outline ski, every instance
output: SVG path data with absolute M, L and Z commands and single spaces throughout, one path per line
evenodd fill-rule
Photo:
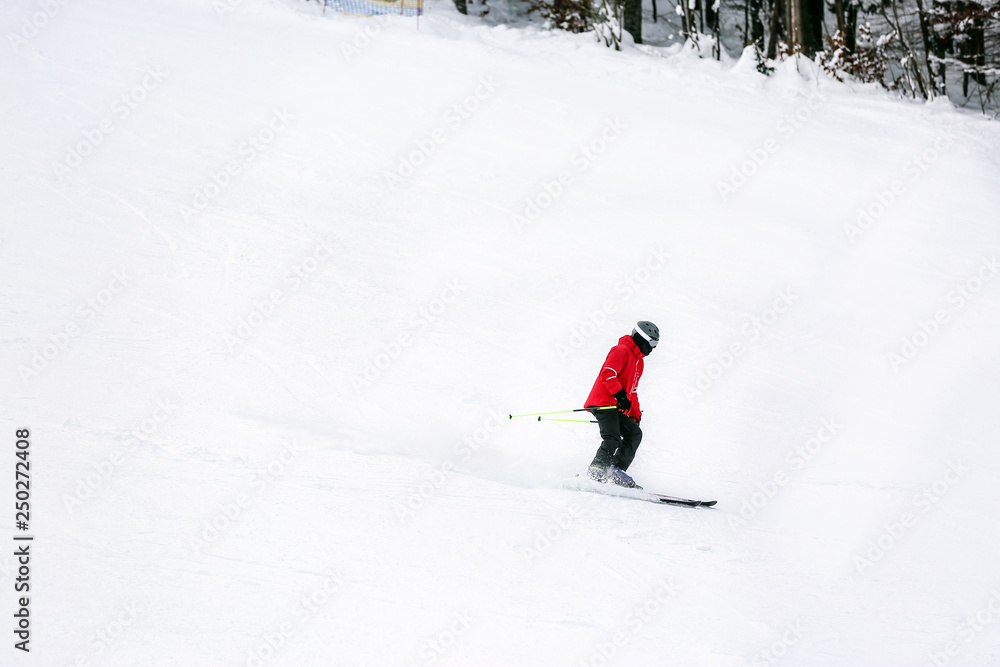
M 674 505 L 679 505 L 693 507 L 711 507 L 717 504 L 717 500 L 700 500 L 688 499 L 676 497 L 653 493 L 651 493 L 659 502 Z
M 563 485 L 567 488 L 610 496 L 640 500 L 677 506 L 694 507 L 711 507 L 717 504 L 717 500 L 702 500 L 677 497 L 650 492 L 643 489 L 638 489 L 597 482 L 577 474 L 575 478 L 569 480 Z

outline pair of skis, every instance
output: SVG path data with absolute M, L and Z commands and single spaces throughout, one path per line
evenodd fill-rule
M 717 504 L 717 500 L 699 500 L 683 498 L 649 492 L 643 490 L 618 486 L 611 484 L 603 484 L 587 478 L 567 487 L 613 496 L 630 498 L 672 505 L 691 507 L 711 507 Z M 576 412 L 587 412 L 594 413 L 601 410 L 617 410 L 617 406 L 608 406 L 594 407 L 537 413 L 531 413 L 515 415 L 509 413 L 509 418 L 536 416 L 538 421 L 580 421 L 598 423 L 593 420 L 576 420 L 553 418 L 548 417 L 548 415 Z
M 610 496 L 634 499 L 677 506 L 694 507 L 711 507 L 717 504 L 717 500 L 701 500 L 684 498 L 650 492 L 643 489 L 628 488 L 607 483 L 600 483 L 578 475 L 575 484 L 566 485 L 571 488 Z

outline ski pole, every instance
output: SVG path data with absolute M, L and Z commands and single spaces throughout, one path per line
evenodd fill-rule
M 602 410 L 617 409 L 617 406 L 601 406 L 603 407 L 583 408 L 568 410 L 537 413 L 531 413 L 515 415 L 509 414 L 509 418 L 532 416 L 541 416 L 553 414 L 561 414 L 573 412 L 588 412 L 598 410 Z
M 589 423 L 599 423 L 595 420 L 588 420 L 568 419 L 546 418 L 543 419 L 540 415 L 537 420 L 540 421 L 551 421 L 566 422 Z

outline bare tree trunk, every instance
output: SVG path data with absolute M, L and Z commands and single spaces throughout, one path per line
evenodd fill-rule
M 856 38 L 857 30 L 858 5 L 852 1 L 845 10 L 845 47 L 850 53 L 855 53 L 857 49 L 857 42 Z
M 705 4 L 706 20 L 709 30 L 713 36 L 713 57 L 718 60 L 721 59 L 721 30 L 719 13 L 716 9 L 715 4 L 715 0 L 702 0 Z
M 823 0 L 800 0 L 801 8 L 800 18 L 801 24 L 801 44 L 803 52 L 807 57 L 811 58 L 818 52 L 823 50 L 823 31 L 824 5 Z
M 799 32 L 799 5 L 798 0 L 785 0 L 786 9 L 785 14 L 785 24 L 789 46 L 793 47 L 798 44 L 800 39 Z
M 781 16 L 783 12 L 783 0 L 773 0 L 772 13 L 770 23 L 770 34 L 768 44 L 766 57 L 772 60 L 777 57 L 777 46 L 779 37 L 782 33 L 781 22 Z
M 761 0 L 746 0 L 746 6 L 749 14 L 747 20 L 750 38 L 751 42 L 757 45 L 757 50 L 763 53 L 765 46 L 764 42 L 765 34 L 764 24 L 760 17 L 764 10 Z
M 689 0 L 679 0 L 683 10 L 682 23 L 685 39 L 689 39 L 697 43 L 698 41 L 698 33 L 695 15 L 690 6 Z
M 636 44 L 642 44 L 642 0 L 625 0 L 624 11 L 624 30 L 630 33 Z
M 804 55 L 811 57 L 818 51 L 823 50 L 822 35 L 824 9 L 823 0 L 787 0 L 787 25 L 790 46 L 799 48 Z
M 844 11 L 843 0 L 835 0 L 834 5 L 834 12 L 837 22 L 837 28 L 838 32 L 843 32 L 845 29 L 845 15 Z
M 936 53 L 934 42 L 935 38 L 931 34 L 928 15 L 924 9 L 923 0 L 915 0 L 918 10 L 920 30 L 924 48 L 925 62 L 930 80 L 930 86 L 937 92 L 941 92 L 939 84 L 943 85 L 944 77 L 943 79 L 944 71 L 939 72 L 940 76 L 936 76 L 935 69 L 943 70 L 943 65 L 935 68 L 932 62 L 932 54 Z
M 752 0 L 745 0 L 744 5 L 744 23 L 745 29 L 743 35 L 744 38 L 743 43 L 743 48 L 756 41 L 752 33 L 750 18 L 750 9 L 752 4 Z

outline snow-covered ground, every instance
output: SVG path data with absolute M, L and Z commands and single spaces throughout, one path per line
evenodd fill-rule
M 435 0 L 422 20 L 322 15 L 316 5 L 266 0 L 10 1 L 0 6 L 0 231 L 3 446 L 0 594 L 9 626 L 15 609 L 14 431 L 31 430 L 31 658 L 19 654 L 9 629 L 0 663 L 47 665 L 1000 665 L 1000 540 L 992 510 L 998 495 L 1000 126 L 942 103 L 921 106 L 785 69 L 765 79 L 747 62 L 721 64 L 647 46 L 611 52 L 588 37 L 484 25 Z M 507 414 L 579 407 L 609 347 L 638 319 L 653 320 L 664 334 L 641 383 L 645 438 L 631 473 L 650 490 L 720 500 L 713 510 L 662 506 L 565 488 L 595 453 L 596 426 L 506 419 Z

